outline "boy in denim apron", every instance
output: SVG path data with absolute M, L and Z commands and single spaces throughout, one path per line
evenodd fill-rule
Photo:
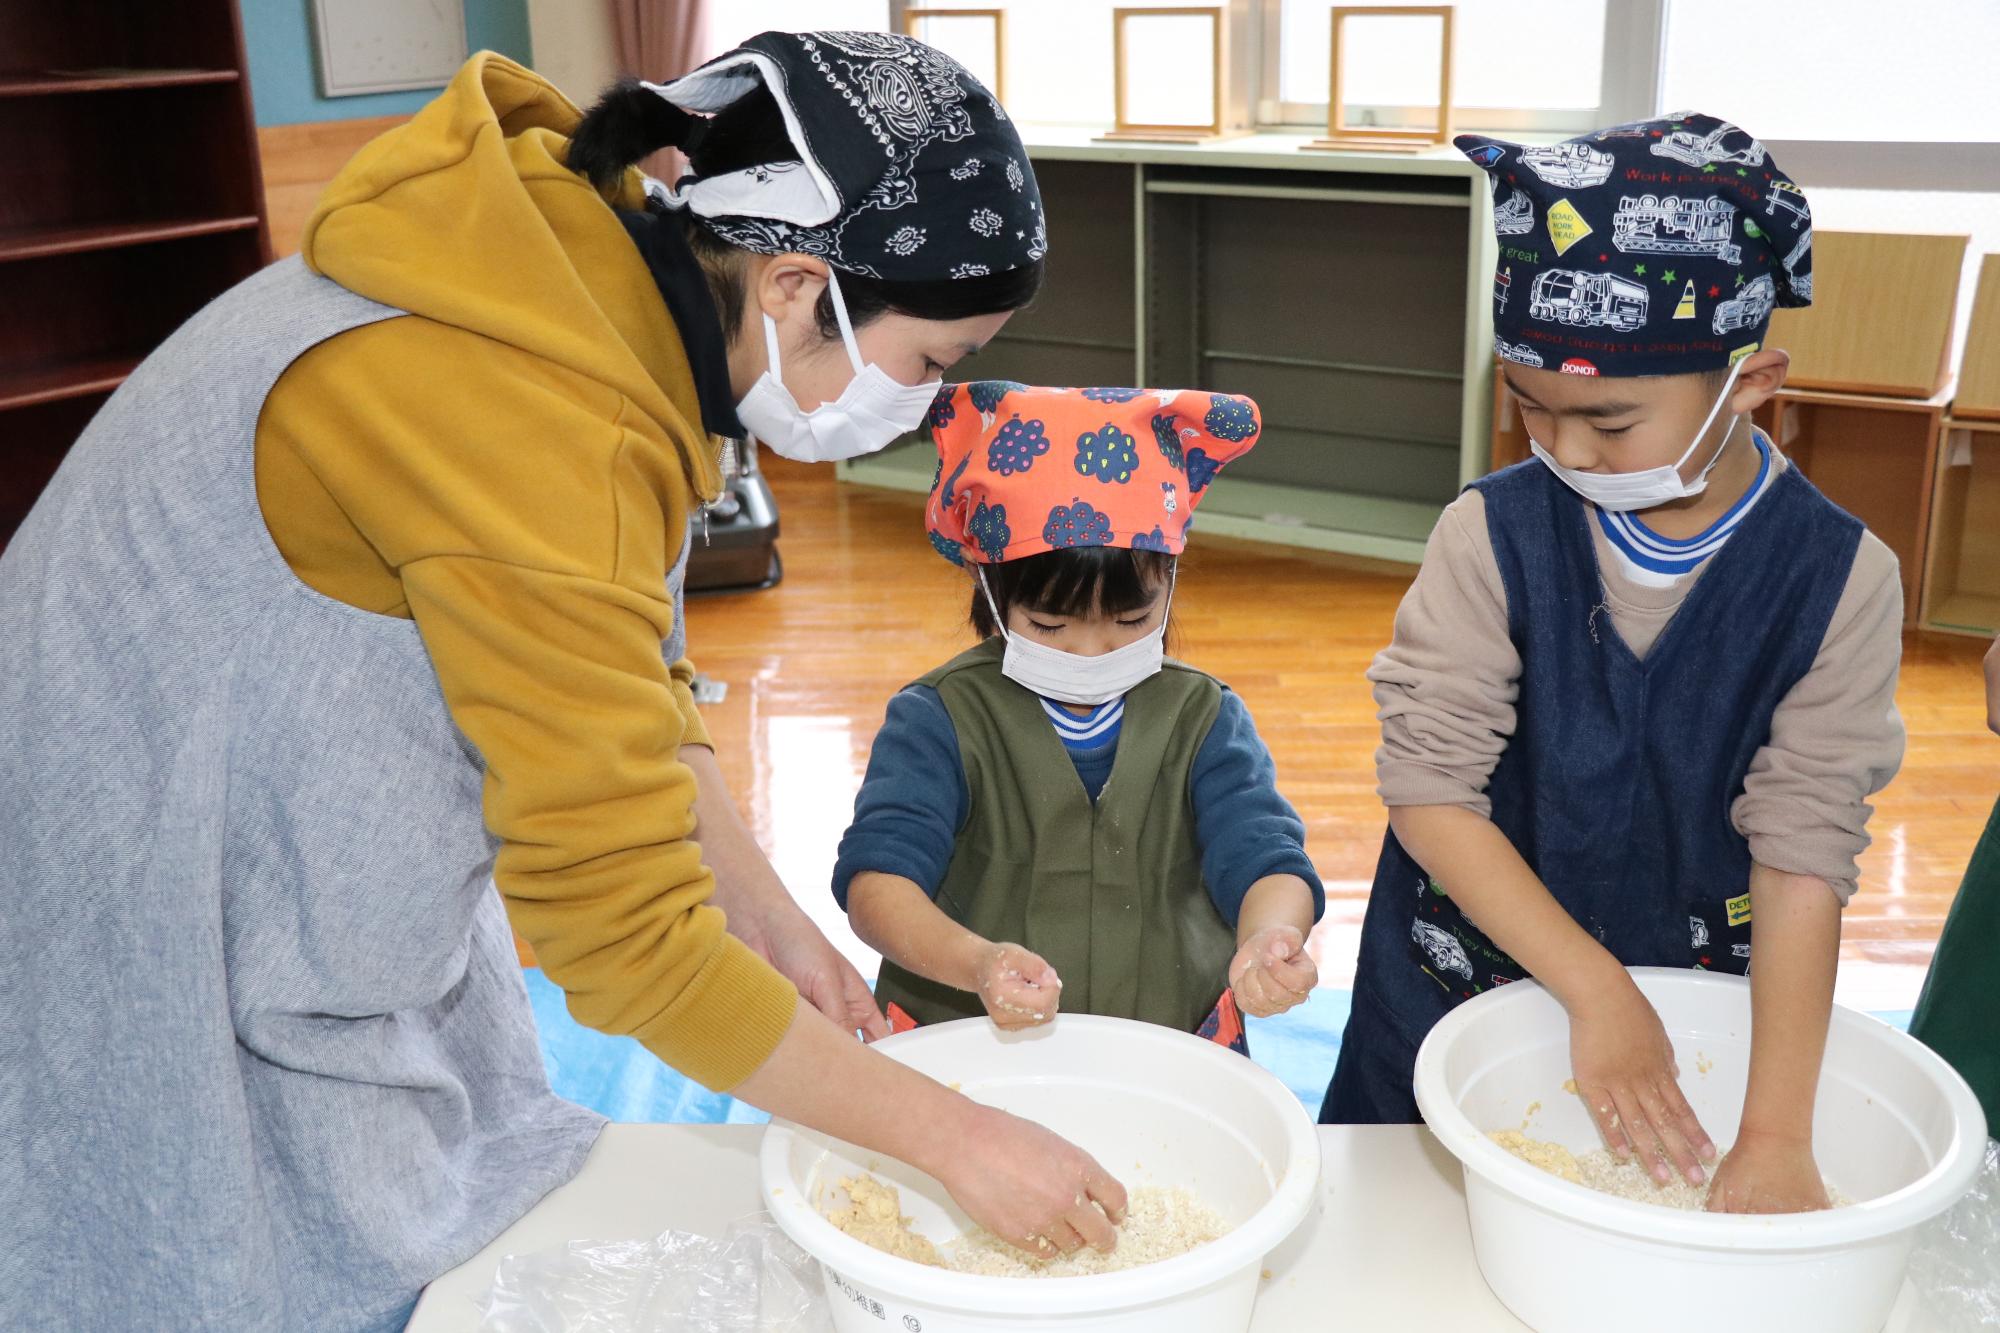
M 1763 344 L 1772 308 L 1811 302 L 1811 232 L 1807 201 L 1752 136 L 1716 118 L 1688 113 L 1536 148 L 1465 135 L 1456 144 L 1491 176 L 1498 243 L 1495 345 L 1537 458 L 1477 481 L 1442 517 L 1387 648 L 1370 670 L 1384 728 L 1377 773 L 1391 818 L 1363 930 L 1353 1013 L 1320 1118 L 1329 1122 L 1414 1122 L 1411 1076 L 1417 1044 L 1448 1009 L 1489 988 L 1532 975 L 1568 1009 L 1575 1085 L 1613 1151 L 1639 1153 L 1657 1180 L 1702 1180 L 1718 1151 L 1684 1099 L 1664 1027 L 1624 970 L 1631 965 L 1703 968 L 1752 975 L 1754 1030 L 1748 1097 L 1729 1157 L 1715 1168 L 1712 1209 L 1789 1212 L 1828 1204 L 1811 1149 L 1812 1108 L 1829 1017 L 1843 903 L 1853 891 L 1869 805 L 1900 763 L 1903 733 L 1893 705 L 1903 611 L 1895 557 L 1794 469 L 1749 418 L 1784 382 L 1789 357 Z

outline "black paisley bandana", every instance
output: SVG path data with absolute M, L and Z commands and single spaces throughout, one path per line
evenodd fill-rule
M 1041 260 L 1048 246 L 1040 195 L 1020 137 L 999 102 L 958 62 L 922 42 L 890 33 L 836 31 L 807 33 L 766 32 L 672 83 L 646 86 L 687 111 L 712 114 L 763 83 L 774 96 L 803 159 L 682 181 L 674 190 L 654 182 L 655 194 L 670 207 L 691 209 L 729 243 L 760 254 L 806 253 L 845 271 L 895 282 L 985 276 Z

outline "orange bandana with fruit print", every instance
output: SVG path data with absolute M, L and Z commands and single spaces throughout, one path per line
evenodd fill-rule
M 927 418 L 940 457 L 925 518 L 934 549 L 957 564 L 993 564 L 1064 548 L 1106 546 L 1179 554 L 1184 549 L 1193 511 L 1221 466 L 1251 449 L 1261 428 L 1258 409 L 1250 398 L 1202 391 L 1123 388 L 1045 388 L 998 380 L 944 385 Z

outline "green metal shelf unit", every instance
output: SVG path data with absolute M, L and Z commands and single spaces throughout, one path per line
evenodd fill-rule
M 1016 316 L 961 376 L 1041 383 L 1199 387 L 1253 396 L 1266 423 L 1260 445 L 1225 471 L 1199 512 L 1202 531 L 1397 561 L 1415 562 L 1442 507 L 1488 467 L 1492 389 L 1490 308 L 1494 243 L 1484 176 L 1454 152 L 1387 159 L 1375 154 L 1300 154 L 1289 148 L 1294 136 L 1271 135 L 1205 147 L 1092 145 L 1082 138 L 1031 144 L 1053 240 L 1047 281 L 1036 303 Z M 846 481 L 903 490 L 928 490 L 935 456 L 926 440 L 912 439 L 839 468 Z

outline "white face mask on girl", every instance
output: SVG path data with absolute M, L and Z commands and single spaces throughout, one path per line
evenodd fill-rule
M 1164 637 L 1173 589 L 1172 573 L 1158 624 L 1143 637 L 1098 657 L 1069 653 L 1010 632 L 980 568 L 976 573 L 1005 644 L 1002 667 L 1003 675 L 1041 696 L 1081 706 L 1094 706 L 1122 696 L 1162 670 Z
M 1634 472 L 1616 473 L 1584 472 L 1562 466 L 1539 442 L 1530 437 L 1531 451 L 1564 483 L 1586 500 L 1611 513 L 1641 510 L 1700 494 L 1706 488 L 1709 472 L 1717 465 L 1728 442 L 1727 434 L 1711 459 L 1692 480 L 1682 481 L 1679 469 L 1685 465 L 1703 439 L 1727 399 L 1741 367 L 1741 359 L 1732 366 L 1724 386 L 1694 438 L 1677 463 Z
M 900 384 L 873 362 L 864 363 L 834 271 L 827 268 L 828 289 L 845 348 L 856 373 L 838 398 L 805 412 L 783 384 L 776 324 L 767 312 L 762 318 L 769 365 L 737 406 L 738 418 L 756 440 L 785 458 L 808 463 L 840 461 L 875 452 L 918 427 L 942 384 L 940 379 L 916 385 Z

